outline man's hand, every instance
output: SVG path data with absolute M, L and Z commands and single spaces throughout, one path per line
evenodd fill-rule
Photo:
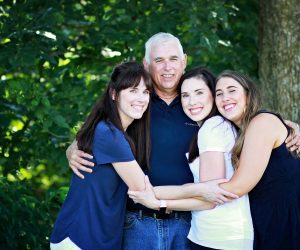
M 93 159 L 93 156 L 84 152 L 80 150 L 78 150 L 77 143 L 75 140 L 68 148 L 66 152 L 66 154 L 69 164 L 69 166 L 76 175 L 81 178 L 84 179 L 84 175 L 80 173 L 80 171 L 79 170 L 90 173 L 92 172 L 92 169 L 85 166 L 89 166 L 93 167 L 94 165 L 94 163 L 88 160 L 84 159 L 85 158 L 89 159 Z
M 145 176 L 145 190 L 143 191 L 135 191 L 129 190 L 128 193 L 129 197 L 135 202 L 133 203 L 139 203 L 147 207 L 152 209 L 159 210 L 160 204 L 159 200 L 155 197 L 155 193 L 154 192 L 153 187 L 150 182 L 148 176 Z
M 221 188 L 220 188 L 219 184 L 229 181 L 226 179 L 216 179 L 218 180 L 213 180 L 196 184 L 197 185 L 201 185 L 202 187 L 198 189 L 201 190 L 198 195 L 200 196 L 202 200 L 210 202 L 217 205 L 223 204 L 232 200 L 233 199 L 239 198 L 240 197 L 236 195 L 225 190 Z
M 288 136 L 285 142 L 286 142 L 286 145 L 289 150 L 289 151 L 294 152 L 294 151 L 298 153 L 299 155 L 300 151 L 300 136 L 299 125 L 296 123 L 286 120 L 285 121 L 286 125 L 288 125 L 291 129 L 292 127 L 293 132 Z

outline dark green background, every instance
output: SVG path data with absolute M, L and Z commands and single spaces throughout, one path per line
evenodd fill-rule
M 0 249 L 48 249 L 49 239 L 53 222 L 66 193 L 71 174 L 65 156 L 65 151 L 91 107 L 104 88 L 114 65 L 123 61 L 135 59 L 142 62 L 144 50 L 144 42 L 151 36 L 160 31 L 172 33 L 180 39 L 185 51 L 188 55 L 188 68 L 200 65 L 209 67 L 217 74 L 226 69 L 240 70 L 257 79 L 258 63 L 258 1 L 244 1 L 199 0 L 193 1 L 172 0 L 158 1 L 123 1 L 113 0 L 91 1 L 87 0 L 43 1 L 38 0 L 24 1 L 0 1 L 0 135 L 0 204 Z

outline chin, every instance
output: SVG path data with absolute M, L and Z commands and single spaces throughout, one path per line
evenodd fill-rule
M 131 117 L 134 119 L 141 119 L 143 115 L 143 113 L 141 114 L 137 114 Z
M 171 89 L 175 88 L 176 84 L 176 82 L 172 80 L 173 81 L 171 81 L 167 83 L 163 84 L 163 88 L 167 89 Z
M 197 122 L 200 120 L 198 117 L 193 116 L 189 116 L 189 117 L 192 121 Z
M 237 120 L 236 117 L 232 116 L 226 116 L 228 117 L 224 116 L 226 119 L 234 123 L 237 123 L 235 121 Z
M 202 121 L 200 119 L 193 117 L 189 117 L 192 121 L 198 124 L 199 121 Z
M 222 116 L 226 119 L 230 121 L 232 121 L 233 118 L 229 116 L 225 115 L 222 114 Z

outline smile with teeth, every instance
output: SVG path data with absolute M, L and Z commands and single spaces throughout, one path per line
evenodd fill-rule
M 170 78 L 174 76 L 173 74 L 163 74 L 162 76 L 165 78 Z
M 143 111 L 144 106 L 142 105 L 132 105 L 133 108 L 138 111 Z
M 225 111 L 229 111 L 233 109 L 235 106 L 235 104 L 227 104 L 229 105 L 225 105 L 224 108 Z
M 202 107 L 199 107 L 195 108 L 190 108 L 189 110 L 192 115 L 196 115 L 200 113 L 201 113 L 201 112 L 203 108 Z

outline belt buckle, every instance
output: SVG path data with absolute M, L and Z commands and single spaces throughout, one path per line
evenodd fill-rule
M 153 217 L 156 219 L 167 219 L 171 217 L 171 214 L 163 213 L 158 213 L 160 212 L 156 213 L 153 213 Z

